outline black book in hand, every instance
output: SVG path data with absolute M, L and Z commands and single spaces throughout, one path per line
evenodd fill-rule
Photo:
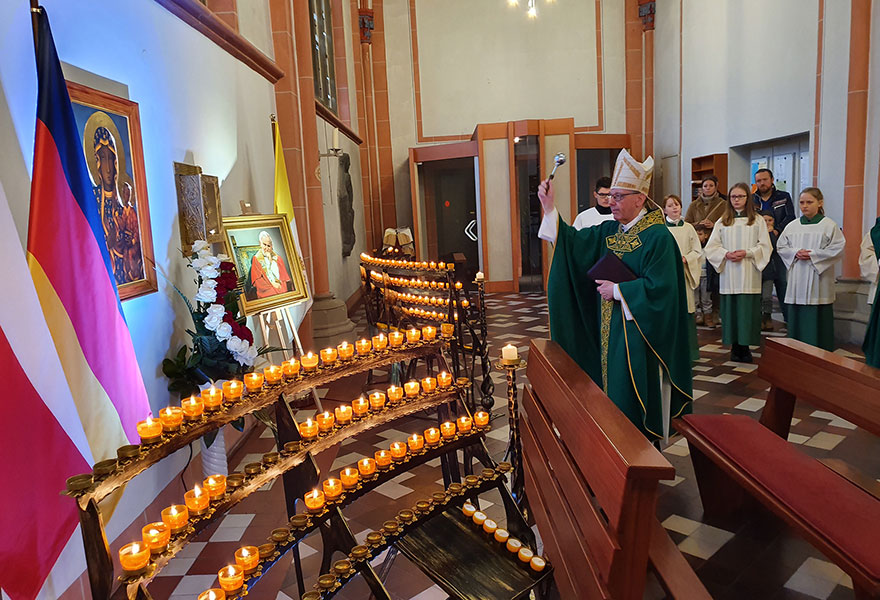
M 630 268 L 614 253 L 608 252 L 588 270 L 587 275 L 595 281 L 602 280 L 606 280 L 616 284 L 634 280 L 637 278 Z

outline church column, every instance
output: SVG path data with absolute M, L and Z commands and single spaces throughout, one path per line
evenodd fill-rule
M 643 131 L 643 113 L 642 109 L 643 89 L 642 54 L 642 23 L 639 17 L 639 5 L 638 0 L 625 0 L 624 18 L 625 22 L 625 80 L 626 132 L 630 137 L 632 155 L 639 160 L 644 160 Z
M 327 346 L 352 335 L 356 326 L 349 320 L 344 301 L 337 299 L 330 290 L 323 203 L 321 183 L 317 173 L 320 165 L 315 102 L 310 25 L 312 17 L 309 3 L 304 1 L 294 1 L 292 14 L 294 47 L 298 78 L 299 96 L 299 112 L 301 116 L 302 160 L 306 202 L 308 209 L 309 237 L 312 261 L 312 290 L 315 300 L 311 310 L 313 340 L 316 347 Z
M 858 259 L 860 242 L 862 238 L 864 197 L 865 163 L 869 73 L 869 61 L 865 58 L 870 56 L 871 0 L 852 0 L 846 134 L 846 156 L 844 198 L 843 232 L 847 240 L 843 269 L 843 277 L 859 277 Z

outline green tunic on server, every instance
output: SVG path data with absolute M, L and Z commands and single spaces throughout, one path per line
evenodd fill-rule
M 867 330 L 866 335 L 862 348 L 865 353 L 867 364 L 876 368 L 880 368 L 880 289 L 877 290 L 873 299 L 873 305 Z M 880 261 L 880 218 L 878 218 L 876 223 L 870 232 L 870 236 L 873 246 L 875 260 Z
M 785 302 L 788 307 L 788 336 L 829 351 L 834 351 L 834 327 L 833 304 L 836 298 L 834 265 L 844 256 L 845 239 L 836 223 L 822 214 L 818 214 L 809 220 L 805 215 L 786 226 L 777 243 L 777 250 L 787 269 L 787 286 Z M 811 251 L 809 260 L 796 259 L 797 252 L 802 249 Z
M 618 222 L 612 221 L 578 231 L 559 218 L 553 259 L 548 281 L 548 294 L 551 336 L 604 390 L 607 395 L 650 440 L 666 437 L 669 419 L 691 412 L 692 379 L 688 337 L 689 323 L 685 294 L 681 282 L 684 278 L 681 256 L 674 238 L 668 233 L 662 213 L 656 210 L 644 214 L 626 233 Z M 585 274 L 601 257 L 610 252 L 615 253 L 638 277 L 632 281 L 619 283 L 620 302 L 603 300 L 596 291 L 596 283 Z

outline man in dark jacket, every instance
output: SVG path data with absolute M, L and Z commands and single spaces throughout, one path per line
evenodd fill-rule
M 781 234 L 787 224 L 796 218 L 794 207 L 790 193 L 775 188 L 773 174 L 770 169 L 764 168 L 756 171 L 755 180 L 757 191 L 753 197 L 757 211 L 769 211 L 773 213 L 775 224 L 775 231 L 777 236 Z

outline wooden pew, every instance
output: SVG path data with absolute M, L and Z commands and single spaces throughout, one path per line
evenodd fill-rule
M 642 599 L 649 561 L 664 588 L 673 598 L 708 599 L 708 594 L 655 515 L 658 482 L 674 478 L 674 469 L 559 346 L 548 340 L 531 340 L 527 374 L 530 384 L 524 389 L 521 425 L 527 497 L 547 553 L 555 568 L 555 581 L 563 600 L 607 598 L 618 600 Z
M 848 476 L 850 469 L 839 461 L 812 459 L 787 442 L 795 401 L 800 400 L 841 417 L 876 435 L 880 434 L 880 370 L 791 339 L 768 339 L 757 374 L 772 385 L 760 421 L 741 415 L 689 415 L 675 422 L 674 427 L 687 438 L 706 516 L 711 519 L 730 517 L 742 508 L 743 492 L 747 492 L 783 520 L 852 577 L 856 598 L 880 598 L 880 501 L 872 492 L 877 487 L 864 477 Z

